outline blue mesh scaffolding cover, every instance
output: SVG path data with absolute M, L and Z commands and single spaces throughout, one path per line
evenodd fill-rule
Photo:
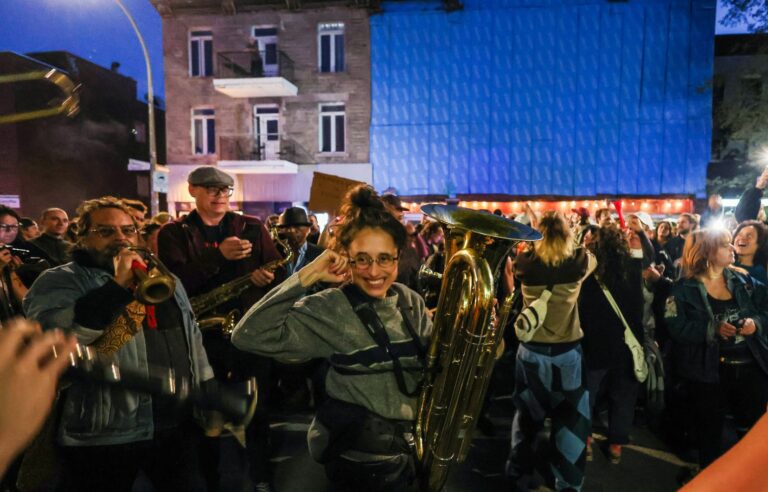
M 464 0 L 464 9 L 447 14 L 438 1 L 383 2 L 383 14 L 371 16 L 372 95 L 371 154 L 376 189 L 396 188 L 401 195 L 448 194 L 490 194 L 574 196 L 609 195 L 704 195 L 711 136 L 711 91 L 707 82 L 712 78 L 715 13 L 715 0 L 634 0 L 625 4 L 593 0 Z

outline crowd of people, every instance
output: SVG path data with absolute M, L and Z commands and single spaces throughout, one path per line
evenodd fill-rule
M 439 285 L 418 272 L 425 265 L 440 273 L 445 265 L 445 226 L 427 217 L 419 224 L 404 220 L 405 209 L 396 195 L 379 195 L 367 185 L 350 189 L 336 217 L 321 232 L 316 217 L 296 206 L 263 220 L 229 210 L 234 178 L 214 167 L 200 167 L 188 175 L 188 186 L 196 208 L 178 220 L 163 213 L 151 218 L 141 201 L 104 197 L 83 201 L 71 223 L 66 211 L 54 207 L 43 211 L 38 222 L 0 205 L 0 353 L 0 472 L 5 471 L 3 488 L 29 490 L 43 477 L 58 490 L 130 490 L 140 470 L 158 490 L 228 490 L 220 472 L 222 448 L 236 442 L 237 455 L 255 491 L 272 491 L 270 421 L 275 410 L 312 410 L 316 414 L 308 433 L 309 452 L 339 490 L 407 490 L 419 474 L 410 439 L 418 410 L 418 399 Z M 515 246 L 498 274 L 498 296 L 516 299 L 505 337 L 506 358 L 514 359 L 514 415 L 505 477 L 519 490 L 536 486 L 537 477 L 546 479 L 558 490 L 580 490 L 597 446 L 592 437 L 593 426 L 607 426 L 606 455 L 619 466 L 639 407 L 669 445 L 699 466 L 688 470 L 684 482 L 715 461 L 762 417 L 768 400 L 768 227 L 759 218 L 759 200 L 768 180 L 764 173 L 735 210 L 739 221 L 730 225 L 715 196 L 701 215 L 690 213 L 655 219 L 645 212 L 574 209 L 571 214 L 527 212 L 513 219 L 539 230 L 542 240 Z M 244 429 L 226 423 L 220 413 L 176 406 L 159 397 L 74 379 L 54 390 L 76 340 L 101 358 L 151 374 L 161 366 L 198 388 L 215 388 L 257 378 L 260 394 L 256 414 Z M 137 297 L 138 270 L 156 267 L 155 257 L 173 274 L 169 295 L 150 304 Z M 635 340 L 665 379 L 661 401 L 638 376 L 638 363 L 629 340 Z M 516 315 L 532 309 L 541 311 L 532 335 L 522 341 L 515 338 Z M 21 400 L 24 387 L 29 387 L 25 424 L 17 425 L 7 406 Z M 214 293 L 226 295 L 202 315 L 194 311 Z M 548 451 L 542 455 L 536 442 L 550 420 Z

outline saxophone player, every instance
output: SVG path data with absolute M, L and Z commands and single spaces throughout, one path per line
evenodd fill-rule
M 78 235 L 71 262 L 46 271 L 35 282 L 23 302 L 28 317 L 39 322 L 45 330 L 60 328 L 75 335 L 80 343 L 92 347 L 100 356 L 111 358 L 120 366 L 149 373 L 152 367 L 173 368 L 174 374 L 202 386 L 215 383 L 186 294 L 180 283 L 168 279 L 167 295 L 156 298 L 156 304 L 148 305 L 136 300 L 139 276 L 136 272 L 137 265 L 144 265 L 144 260 L 132 250 L 139 240 L 136 223 L 123 203 L 110 196 L 83 202 L 78 209 Z M 205 485 L 197 467 L 197 448 L 202 433 L 193 421 L 191 410 L 177 408 L 166 401 L 124 389 L 74 382 L 63 393 L 56 440 L 63 467 L 63 482 L 57 490 L 130 491 L 139 470 L 143 470 L 157 490 L 204 491 Z
M 266 293 L 267 289 L 285 274 L 280 270 L 273 272 L 262 266 L 282 258 L 263 223 L 255 217 L 237 214 L 231 211 L 229 202 L 234 190 L 234 180 L 230 175 L 214 167 L 204 166 L 193 170 L 188 177 L 188 191 L 195 201 L 196 208 L 180 221 L 166 224 L 158 235 L 159 256 L 162 261 L 181 281 L 192 297 L 199 296 L 239 277 L 249 274 L 253 286 L 237 298 L 219 306 L 221 314 L 236 309 L 244 312 Z M 270 359 L 237 351 L 220 331 L 206 331 L 202 338 L 218 380 L 239 381 L 255 376 L 259 385 L 260 401 L 267 401 L 271 366 Z M 251 481 L 258 486 L 256 490 L 268 490 L 270 481 L 268 443 L 269 423 L 264 405 L 259 405 L 256 415 L 246 430 L 246 450 Z M 210 468 L 206 473 L 210 488 L 216 488 L 216 472 L 220 450 L 220 439 L 210 435 L 204 447 L 206 451 L 205 466 Z

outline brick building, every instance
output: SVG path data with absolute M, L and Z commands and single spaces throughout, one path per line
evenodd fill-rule
M 277 211 L 293 202 L 307 202 L 313 170 L 371 182 L 369 158 L 370 83 L 369 25 L 366 1 L 349 7 L 349 2 L 306 2 L 299 9 L 298 2 L 239 0 L 216 2 L 208 0 L 151 0 L 163 19 L 163 35 L 167 109 L 167 162 L 171 171 L 169 202 L 170 211 L 186 211 L 192 204 L 184 183 L 189 170 L 203 164 L 217 165 L 238 177 L 234 199 L 244 211 L 260 215 Z
M 766 144 L 768 140 L 768 93 L 765 88 L 768 77 L 768 36 L 764 34 L 718 35 L 715 40 L 713 91 L 713 108 L 714 114 L 712 148 L 712 159 L 708 171 L 708 191 L 720 193 L 725 197 L 736 197 L 748 186 L 752 185 L 756 176 L 767 163 Z
M 32 53 L 27 57 L 10 52 L 0 53 L 0 74 L 22 73 L 44 69 L 43 63 L 66 72 L 75 82 L 80 84 L 80 112 L 73 118 L 58 116 L 15 123 L 0 125 L 0 195 L 23 215 L 37 217 L 41 210 L 54 206 L 63 208 L 72 215 L 80 201 L 104 195 L 113 195 L 149 201 L 149 172 L 132 172 L 128 170 L 129 158 L 148 162 L 147 105 L 136 99 L 136 81 L 118 72 L 118 65 L 107 69 L 63 50 L 54 52 Z M 61 94 L 50 85 L 39 81 L 0 85 L 0 113 L 5 115 L 45 107 L 52 98 Z M 158 131 L 158 149 L 164 149 L 163 112 L 158 109 L 156 116 Z M 163 162 L 164 152 L 159 150 L 159 160 Z

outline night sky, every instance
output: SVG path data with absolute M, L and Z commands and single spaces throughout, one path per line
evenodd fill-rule
M 120 72 L 138 80 L 138 97 L 143 100 L 147 89 L 145 65 L 139 44 L 127 19 L 113 0 L 0 0 L 0 49 L 25 53 L 37 51 L 50 51 L 65 50 L 108 68 L 113 61 L 121 62 Z M 165 93 L 162 69 L 162 46 L 161 19 L 148 0 L 122 0 L 131 12 L 144 35 L 152 62 L 153 77 L 156 94 L 161 96 Z M 726 29 L 718 25 L 715 30 L 720 34 L 743 31 L 743 29 Z

